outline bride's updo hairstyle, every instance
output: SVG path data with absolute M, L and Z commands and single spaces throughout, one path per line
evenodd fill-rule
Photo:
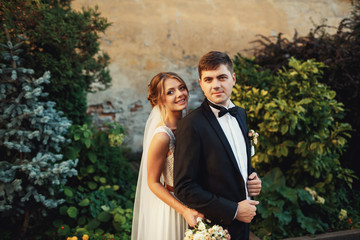
M 171 78 L 175 79 L 182 83 L 185 87 L 188 92 L 188 89 L 186 85 L 186 84 L 182 78 L 177 74 L 172 72 L 161 72 L 159 73 L 153 77 L 149 85 L 148 86 L 148 94 L 147 98 L 149 101 L 152 108 L 158 105 L 162 114 L 164 120 L 165 112 L 165 110 L 163 101 L 165 94 L 164 83 L 166 79 Z

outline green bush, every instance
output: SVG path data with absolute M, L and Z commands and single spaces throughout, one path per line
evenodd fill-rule
M 74 125 L 71 130 L 71 135 L 73 139 L 73 143 L 67 147 L 65 156 L 79 159 L 79 164 L 78 168 L 79 176 L 63 188 L 66 202 L 60 208 L 58 218 L 53 221 L 53 228 L 49 229 L 46 235 L 51 236 L 54 231 L 56 235 L 65 237 L 70 235 L 87 233 L 93 236 L 103 237 L 107 235 L 113 235 L 117 239 L 129 239 L 131 231 L 132 212 L 136 180 L 135 171 L 129 171 L 130 167 L 129 162 L 124 158 L 121 145 L 124 138 L 124 129 L 116 123 L 106 125 L 108 129 L 98 130 L 92 126 L 84 125 Z
M 291 40 L 287 39 L 280 33 L 273 39 L 262 36 L 253 42 L 260 44 L 254 51 L 255 61 L 263 70 L 266 69 L 276 72 L 280 69 L 288 66 L 288 61 L 290 57 L 303 60 L 314 59 L 325 63 L 327 67 L 322 75 L 318 80 L 329 87 L 337 93 L 336 99 L 345 105 L 346 112 L 345 121 L 351 124 L 354 129 L 351 140 L 349 138 L 349 147 L 342 157 L 342 163 L 343 165 L 356 171 L 357 175 L 360 175 L 360 165 L 358 159 L 360 152 L 358 145 L 360 140 L 360 114 L 359 110 L 360 102 L 360 21 L 360 1 L 356 0 L 351 2 L 353 3 L 353 10 L 350 16 L 344 19 L 340 22 L 338 27 L 327 26 L 325 22 L 311 30 L 306 36 L 299 36 L 296 32 Z M 329 28 L 331 30 L 337 29 L 334 34 L 328 33 Z M 360 182 L 356 181 L 355 187 L 360 188 Z
M 80 237 L 84 234 L 89 234 L 90 240 L 103 239 L 126 240 L 130 238 L 133 206 L 137 176 L 130 163 L 127 149 L 121 145 L 124 138 L 124 128 L 115 123 L 106 124 L 106 128 L 100 130 L 91 125 L 72 125 L 68 137 L 73 141 L 63 147 L 63 153 L 66 158 L 79 160 L 76 169 L 79 175 L 69 179 L 66 185 L 61 185 L 58 196 L 64 199 L 64 203 L 57 208 L 49 211 L 47 216 L 29 218 L 29 227 L 26 236 L 31 236 L 31 239 L 45 240 L 50 239 L 62 240 L 72 236 Z M 17 224 L 13 223 L 4 217 L 1 221 L 2 225 L 0 232 L 3 240 L 13 239 Z
M 291 188 L 286 185 L 285 178 L 280 169 L 276 167 L 267 173 L 265 175 L 262 179 L 262 188 L 261 195 L 256 199 L 260 201 L 258 208 L 261 218 L 256 218 L 256 222 L 252 224 L 253 231 L 255 230 L 258 236 L 264 239 L 280 239 L 286 237 L 301 236 L 304 232 L 314 234 L 316 231 L 321 232 L 325 232 L 330 227 L 318 217 L 316 209 L 323 203 L 321 201 L 313 199 L 311 194 L 302 188 Z
M 343 104 L 338 102 L 334 98 L 336 93 L 317 81 L 323 74 L 324 64 L 310 60 L 303 62 L 291 58 L 286 69 L 279 70 L 277 74 L 272 74 L 269 70 L 261 71 L 259 66 L 255 64 L 253 59 L 248 59 L 238 55 L 233 62 L 238 81 L 233 92 L 232 99 L 236 105 L 244 107 L 248 113 L 249 125 L 260 134 L 259 143 L 256 147 L 256 154 L 252 159 L 252 163 L 262 177 L 270 171 L 277 167 L 284 175 L 286 180 L 286 187 L 295 189 L 293 193 L 299 195 L 306 188 L 326 203 L 314 209 L 309 202 L 305 201 L 309 206 L 298 208 L 302 203 L 293 201 L 277 190 L 272 187 L 268 190 L 265 182 L 263 190 L 267 196 L 259 196 L 266 205 L 271 204 L 265 199 L 269 197 L 280 198 L 286 202 L 288 214 L 301 223 L 301 227 L 294 225 L 287 225 L 283 218 L 267 214 L 266 207 L 260 207 L 259 212 L 264 221 L 258 221 L 254 226 L 255 233 L 262 229 L 268 229 L 269 234 L 273 233 L 269 228 L 261 225 L 270 222 L 277 227 L 274 232 L 274 238 L 326 231 L 330 229 L 339 229 L 338 217 L 329 219 L 329 215 L 337 215 L 341 209 L 349 209 L 343 199 L 351 194 L 352 181 L 356 177 L 351 170 L 342 167 L 339 159 L 345 148 L 352 129 L 349 124 L 342 122 L 344 114 Z M 314 216 L 319 225 L 309 229 L 306 223 L 310 219 L 299 217 L 299 210 L 305 217 Z M 339 189 L 347 189 L 341 194 L 333 194 Z M 304 194 L 301 194 L 300 201 L 304 202 Z M 315 211 L 319 216 L 312 215 Z
M 109 63 L 109 55 L 101 52 L 99 45 L 100 34 L 104 32 L 110 24 L 101 16 L 97 9 L 82 9 L 82 11 L 76 11 L 71 8 L 71 0 L 40 0 L 36 1 L 20 0 L 5 1 L 1 0 L 1 6 L 0 17 L 10 30 L 10 34 L 15 38 L 20 35 L 24 40 L 23 49 L 24 67 L 34 69 L 36 77 L 40 77 L 40 74 L 46 71 L 50 71 L 52 77 L 51 82 L 44 90 L 50 94 L 46 99 L 56 102 L 57 109 L 63 111 L 68 119 L 75 124 L 82 124 L 88 120 L 86 96 L 89 91 L 96 91 L 95 84 L 101 88 L 109 86 L 111 79 L 107 67 Z M 5 42 L 6 38 L 4 32 L 0 30 L 0 42 Z

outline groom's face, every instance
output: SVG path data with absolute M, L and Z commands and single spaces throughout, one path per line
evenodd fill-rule
M 227 107 L 229 105 L 231 93 L 234 86 L 236 82 L 235 74 L 230 72 L 225 65 L 221 64 L 217 69 L 213 70 L 203 70 L 201 74 L 201 78 L 199 80 L 200 85 L 205 97 L 214 103 L 220 105 Z

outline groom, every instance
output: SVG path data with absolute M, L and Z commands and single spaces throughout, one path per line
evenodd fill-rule
M 256 213 L 256 206 L 259 202 L 249 198 L 260 194 L 261 188 L 261 181 L 252 167 L 250 161 L 251 148 L 248 134 L 247 119 L 245 110 L 234 105 L 230 100 L 231 93 L 236 80 L 231 59 L 226 53 L 212 51 L 202 57 L 198 66 L 201 88 L 206 98 L 200 107 L 192 112 L 178 123 L 176 134 L 176 140 L 174 172 L 175 195 L 186 205 L 202 213 L 215 224 L 228 228 L 232 240 L 249 240 L 249 225 Z

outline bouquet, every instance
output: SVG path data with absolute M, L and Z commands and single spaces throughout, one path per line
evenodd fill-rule
M 248 135 L 250 139 L 251 147 L 251 156 L 254 156 L 255 154 L 255 145 L 257 145 L 258 141 L 258 139 L 257 139 L 259 135 L 259 134 L 252 129 L 250 129 Z
M 197 224 L 194 229 L 188 229 L 185 231 L 185 235 L 184 240 L 228 240 L 231 238 L 229 232 L 228 234 L 228 230 L 218 225 L 210 225 L 211 221 L 210 220 L 206 220 L 206 222 L 202 221 L 204 220 L 200 218 L 197 219 Z

